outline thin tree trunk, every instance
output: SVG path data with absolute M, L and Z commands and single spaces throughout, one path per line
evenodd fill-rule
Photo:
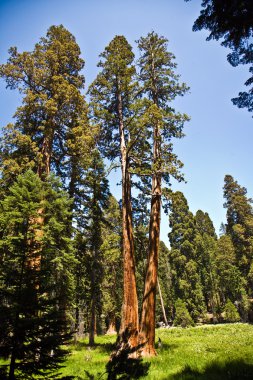
M 89 346 L 94 346 L 95 342 L 96 323 L 96 303 L 94 295 L 91 302 L 91 315 L 90 320 L 89 337 Z
M 157 277 L 157 282 L 159 294 L 160 297 L 162 310 L 164 319 L 166 326 L 168 326 L 168 321 L 167 319 L 165 310 L 164 305 L 163 298 L 160 285 L 159 280 Z
M 122 314 L 120 332 L 121 337 L 123 334 L 128 337 L 128 342 L 131 347 L 137 347 L 138 343 L 138 333 L 139 329 L 138 312 L 138 305 L 135 270 L 134 249 L 134 244 L 132 220 L 131 193 L 131 180 L 129 172 L 129 164 L 124 133 L 123 115 L 122 106 L 122 100 L 119 93 L 118 98 L 119 131 L 120 135 L 121 161 L 122 179 L 122 221 L 123 243 L 123 297 Z
M 159 126 L 158 124 L 154 126 L 154 137 L 153 160 L 154 169 L 155 171 L 152 177 L 152 191 L 151 208 L 149 230 L 149 246 L 147 268 L 144 289 L 144 293 L 142 305 L 140 336 L 140 341 L 143 345 L 142 350 L 142 356 L 156 356 L 155 343 L 155 316 L 156 296 L 156 292 L 158 268 L 159 247 L 160 241 L 160 229 L 161 207 L 161 176 L 158 170 L 160 155 L 160 135 Z

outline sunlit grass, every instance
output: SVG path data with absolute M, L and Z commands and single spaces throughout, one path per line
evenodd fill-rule
M 157 329 L 157 338 L 161 338 L 163 346 L 157 350 L 158 356 L 149 360 L 151 363 L 148 375 L 145 379 L 174 380 L 222 380 L 227 379 L 240 380 L 244 379 L 253 380 L 253 326 L 246 324 L 223 324 L 225 325 L 208 326 L 204 326 L 185 329 L 180 328 L 164 329 Z M 66 366 L 62 371 L 62 376 L 72 376 L 77 379 L 87 379 L 86 371 L 97 378 L 106 379 L 105 366 L 108 361 L 112 346 L 115 341 L 115 336 L 102 336 L 96 339 L 98 345 L 91 350 L 88 346 L 87 341 L 80 341 L 77 345 L 70 347 L 71 352 L 66 361 Z

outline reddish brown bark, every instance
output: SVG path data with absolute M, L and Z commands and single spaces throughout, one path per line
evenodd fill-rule
M 154 139 L 153 162 L 155 171 L 152 177 L 152 191 L 151 208 L 149 230 L 149 246 L 147 266 L 142 307 L 140 334 L 140 343 L 143 344 L 142 351 L 142 356 L 156 356 L 155 345 L 155 316 L 156 294 L 157 279 L 160 236 L 160 226 L 161 204 L 161 174 L 159 174 L 160 144 L 159 124 L 154 127 Z
M 38 225 L 35 231 L 35 239 L 37 248 L 31 252 L 30 258 L 28 258 L 28 264 L 32 269 L 40 270 L 41 256 L 40 252 L 41 246 L 40 242 L 43 236 L 44 214 L 44 209 L 42 208 L 38 210 L 38 217 L 31 221 L 31 229 L 34 225 Z M 43 140 L 41 151 L 41 162 L 38 164 L 37 173 L 40 179 L 43 180 L 50 174 L 50 166 L 52 151 L 53 132 L 50 136 L 45 136 Z
M 120 335 L 127 332 L 128 342 L 131 347 L 137 347 L 138 343 L 138 333 L 139 329 L 138 312 L 138 305 L 135 270 L 134 249 L 134 242 L 132 220 L 131 193 L 131 180 L 129 170 L 129 159 L 127 153 L 126 143 L 124 133 L 124 128 L 122 106 L 122 100 L 120 94 L 118 96 L 118 105 L 119 127 L 120 139 L 121 159 L 122 181 L 122 219 L 123 241 L 123 297 L 122 314 L 120 331 Z
M 44 179 L 46 177 L 50 174 L 50 166 L 52 153 L 53 133 L 52 133 L 48 136 L 46 135 L 43 140 L 42 146 L 41 149 L 41 161 L 38 166 L 37 172 L 40 179 Z

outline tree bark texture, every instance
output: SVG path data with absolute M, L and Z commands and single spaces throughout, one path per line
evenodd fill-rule
M 135 270 L 134 249 L 134 242 L 132 220 L 131 193 L 131 180 L 129 171 L 129 159 L 127 153 L 126 143 L 125 139 L 122 106 L 122 100 L 120 94 L 118 96 L 118 105 L 119 127 L 120 139 L 121 159 L 122 181 L 122 219 L 123 241 L 123 296 L 122 315 L 120 331 L 120 335 L 125 334 L 129 336 L 128 342 L 131 347 L 137 347 L 138 343 L 139 320 L 138 319 L 138 305 Z
M 149 245 L 147 266 L 144 289 L 144 293 L 142 305 L 141 323 L 140 332 L 140 343 L 143 344 L 142 351 L 142 356 L 156 356 L 155 343 L 155 316 L 156 296 L 156 292 L 158 268 L 159 247 L 160 241 L 160 229 L 161 207 L 161 175 L 158 170 L 160 157 L 160 140 L 159 125 L 157 124 L 154 128 L 154 144 L 153 155 L 154 173 L 152 177 L 152 191 L 151 208 L 149 230 Z

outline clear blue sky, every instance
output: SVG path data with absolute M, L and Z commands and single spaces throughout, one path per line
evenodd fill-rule
M 95 77 L 97 72 L 98 55 L 115 35 L 124 35 L 133 46 L 135 40 L 153 30 L 169 39 L 169 50 L 175 54 L 178 65 L 177 72 L 181 75 L 181 79 L 191 87 L 190 93 L 176 102 L 176 109 L 189 114 L 192 120 L 185 127 L 186 137 L 176 142 L 174 149 L 185 165 L 183 169 L 188 184 L 173 184 L 173 189 L 182 191 L 187 198 L 191 211 L 195 212 L 199 209 L 208 212 L 218 232 L 220 223 L 225 220 L 222 189 L 225 174 L 231 174 L 239 183 L 247 188 L 249 196 L 253 196 L 253 183 L 252 179 L 253 163 L 252 147 L 253 137 L 253 128 L 251 115 L 245 110 L 241 110 L 231 104 L 230 99 L 244 89 L 243 83 L 249 76 L 248 69 L 244 67 L 234 68 L 226 62 L 227 51 L 216 41 L 206 42 L 207 32 L 192 32 L 192 26 L 200 10 L 200 0 L 193 0 L 187 3 L 181 0 L 34 0 L 0 0 L 0 62 L 4 63 L 8 56 L 7 51 L 10 46 L 17 46 L 19 51 L 32 50 L 35 43 L 43 36 L 51 25 L 63 24 L 76 38 L 86 62 L 84 73 L 88 86 Z M 1 80 L 0 85 L 1 95 L 0 100 L 1 126 L 10 122 L 17 106 L 20 104 L 20 97 L 15 91 L 5 90 L 5 83 Z M 168 225 L 167 216 L 162 217 L 162 239 L 167 242 Z M 118 197 L 121 191 L 112 184 L 112 192 Z

